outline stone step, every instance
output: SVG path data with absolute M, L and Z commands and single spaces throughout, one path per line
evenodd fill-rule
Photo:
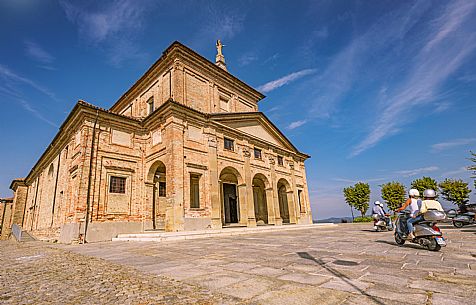
M 30 234 L 26 231 L 22 231 L 21 238 L 21 242 L 26 242 L 35 241 L 36 239 Z
M 246 227 L 235 227 L 212 230 L 212 229 L 207 230 L 193 231 L 169 232 L 148 232 L 132 234 L 120 234 L 111 240 L 115 241 L 149 241 L 160 242 L 180 240 L 200 239 L 204 238 L 217 237 L 241 235 L 259 233 L 284 231 L 293 230 L 311 229 L 321 227 L 332 226 L 336 226 L 336 224 L 330 223 L 318 223 L 320 224 L 298 225 L 266 226 L 262 226 L 250 228 Z

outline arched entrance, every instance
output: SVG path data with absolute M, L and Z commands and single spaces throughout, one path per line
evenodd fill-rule
M 151 167 L 148 174 L 148 181 L 152 183 L 151 206 L 151 211 L 152 229 L 157 230 L 155 229 L 161 230 L 165 229 L 166 202 L 166 168 L 164 163 L 160 161 L 156 161 Z
M 221 185 L 222 203 L 222 223 L 226 225 L 238 223 L 240 222 L 240 216 L 239 195 L 238 186 L 241 181 L 241 176 L 236 169 L 230 167 L 226 167 L 221 171 L 220 176 Z
M 253 192 L 254 208 L 257 225 L 263 225 L 268 224 L 268 210 L 266 193 L 266 189 L 268 186 L 268 181 L 266 177 L 262 174 L 256 174 L 252 181 Z
M 279 208 L 280 212 L 280 216 L 284 224 L 285 223 L 290 223 L 289 203 L 288 202 L 288 193 L 290 190 L 290 186 L 288 182 L 284 179 L 280 179 L 277 184 L 278 194 Z

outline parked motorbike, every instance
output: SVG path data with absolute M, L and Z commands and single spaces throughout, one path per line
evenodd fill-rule
M 475 213 L 473 212 L 468 212 L 462 213 L 453 209 L 448 211 L 448 218 L 451 218 L 452 220 L 453 225 L 457 228 L 461 228 L 466 225 L 476 224 L 475 217 Z
M 424 214 L 424 220 L 415 224 L 414 223 L 415 230 L 414 232 L 415 238 L 409 241 L 420 245 L 431 251 L 439 251 L 442 246 L 446 246 L 446 242 L 443 237 L 441 232 L 436 223 L 445 219 L 446 215 L 445 213 L 437 210 L 430 210 Z M 396 228 L 395 233 L 395 242 L 399 245 L 405 244 L 407 236 L 407 227 L 406 222 L 410 213 L 405 211 L 399 213 L 395 224 Z
M 381 217 L 381 216 L 377 214 L 373 214 L 372 216 L 374 220 L 374 230 L 378 232 L 381 231 L 392 231 L 393 229 L 393 223 L 387 218 L 389 217 Z

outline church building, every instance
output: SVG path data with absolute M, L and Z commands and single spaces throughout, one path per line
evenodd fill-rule
M 312 223 L 312 217 L 304 162 L 309 156 L 299 151 L 285 136 L 257 107 L 264 95 L 227 72 L 221 41 L 217 41 L 216 63 L 211 62 L 179 42 L 172 43 L 142 77 L 107 110 L 79 100 L 50 144 L 25 178 L 13 180 L 10 187 L 14 192 L 11 221 L 35 237 L 67 243 L 81 241 L 91 242 L 109 240 L 121 233 L 137 233 L 156 230 L 169 231 L 188 231 L 240 226 L 247 227 Z

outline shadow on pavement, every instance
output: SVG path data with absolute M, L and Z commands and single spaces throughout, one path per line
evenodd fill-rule
M 408 243 L 403 244 L 405 245 L 400 246 L 398 245 L 394 242 L 392 242 L 384 240 L 376 240 L 375 242 L 388 244 L 394 246 L 403 247 L 407 247 L 417 249 L 423 249 L 420 246 Z
M 329 266 L 323 261 L 321 259 L 317 259 L 311 255 L 307 252 L 297 252 L 297 253 L 301 258 L 310 260 L 316 263 L 337 277 L 341 279 L 348 284 L 358 291 L 363 295 L 364 295 L 370 299 L 377 304 L 384 305 L 384 303 L 383 303 L 374 297 L 368 294 L 363 290 L 358 287 L 354 284 L 351 281 L 347 276 Z

